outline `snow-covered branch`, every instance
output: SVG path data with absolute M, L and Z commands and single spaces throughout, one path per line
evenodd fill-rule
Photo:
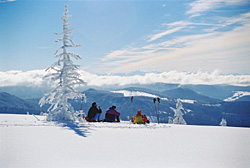
M 58 82 L 56 88 L 51 92 L 44 95 L 39 101 L 39 105 L 42 106 L 46 104 L 50 104 L 50 107 L 48 109 L 49 114 L 47 120 L 74 120 L 75 115 L 74 114 L 74 109 L 68 101 L 68 99 L 75 99 L 79 97 L 83 97 L 81 93 L 74 89 L 75 86 L 80 85 L 87 84 L 83 80 L 79 78 L 80 74 L 77 71 L 80 65 L 75 65 L 71 59 L 72 58 L 77 60 L 82 58 L 79 55 L 67 52 L 67 48 L 74 48 L 82 46 L 73 44 L 73 37 L 67 35 L 71 33 L 75 30 L 67 28 L 70 26 L 68 18 L 69 18 L 67 5 L 65 5 L 64 14 L 62 18 L 63 22 L 63 33 L 54 33 L 57 35 L 63 35 L 63 38 L 56 39 L 55 42 L 62 42 L 62 46 L 54 53 L 55 57 L 58 58 L 58 61 L 51 65 L 46 71 L 52 70 L 53 72 L 48 74 L 43 78 L 50 78 L 54 81 Z M 58 54 L 59 51 L 62 51 L 62 53 Z

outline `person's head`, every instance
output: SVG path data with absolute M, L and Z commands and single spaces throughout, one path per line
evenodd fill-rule
M 115 105 L 111 105 L 113 106 L 110 108 L 115 110 L 116 108 L 116 106 Z
M 92 106 L 97 106 L 97 104 L 98 103 L 94 102 L 93 101 Z
M 141 110 L 139 110 L 138 109 L 137 114 L 141 115 Z

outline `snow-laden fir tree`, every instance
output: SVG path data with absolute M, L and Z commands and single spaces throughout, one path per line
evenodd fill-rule
M 225 118 L 222 118 L 221 123 L 220 121 L 220 126 L 227 126 L 227 122 Z
M 183 115 L 182 110 L 184 110 L 183 105 L 182 107 L 181 99 L 177 99 L 176 108 L 177 109 L 173 109 L 175 113 L 174 117 L 175 115 L 175 117 L 173 121 L 173 124 L 181 124 L 185 125 L 187 124 L 183 117 L 184 113 Z
M 48 112 L 47 120 L 60 121 L 73 121 L 76 119 L 74 113 L 74 109 L 68 101 L 70 99 L 75 99 L 84 96 L 79 92 L 75 89 L 75 87 L 85 83 L 84 81 L 80 79 L 80 75 L 77 71 L 80 66 L 74 64 L 71 59 L 72 58 L 77 59 L 75 60 L 81 59 L 79 55 L 74 54 L 67 51 L 68 48 L 80 47 L 80 45 L 75 45 L 73 42 L 73 37 L 69 35 L 75 30 L 73 29 L 69 29 L 70 24 L 68 18 L 72 15 L 68 15 L 68 7 L 66 4 L 65 7 L 62 19 L 63 23 L 63 30 L 61 34 L 55 33 L 57 35 L 62 35 L 63 37 L 54 41 L 58 42 L 62 42 L 62 46 L 54 53 L 55 57 L 58 58 L 58 61 L 51 65 L 46 71 L 52 71 L 43 78 L 50 78 L 57 83 L 55 89 L 50 92 L 46 94 L 41 98 L 39 102 L 40 106 L 42 106 L 48 103 L 51 106 L 48 108 Z

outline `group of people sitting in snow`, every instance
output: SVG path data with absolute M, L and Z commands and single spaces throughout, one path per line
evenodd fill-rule
M 85 117 L 85 120 L 89 122 L 120 122 L 120 113 L 116 111 L 116 106 L 114 106 L 114 105 L 107 110 L 105 114 L 105 118 L 104 120 L 100 120 L 100 116 L 102 112 L 101 108 L 99 105 L 97 108 L 97 103 L 95 102 L 93 102 L 92 105 L 89 110 L 88 113 L 87 117 Z M 131 122 L 139 124 L 142 124 L 149 123 L 149 121 L 146 116 L 147 115 L 142 114 L 141 110 L 138 110 L 136 115 L 133 117 L 131 117 Z

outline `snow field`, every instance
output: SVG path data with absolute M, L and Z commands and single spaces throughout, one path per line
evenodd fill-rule
M 246 168 L 250 167 L 250 128 L 219 127 L 159 124 L 154 123 L 147 125 L 135 125 L 127 122 L 115 123 L 65 123 L 45 122 L 42 116 L 22 115 L 14 115 L 0 114 L 0 168 L 58 168 L 99 167 L 138 167 L 191 168 Z

